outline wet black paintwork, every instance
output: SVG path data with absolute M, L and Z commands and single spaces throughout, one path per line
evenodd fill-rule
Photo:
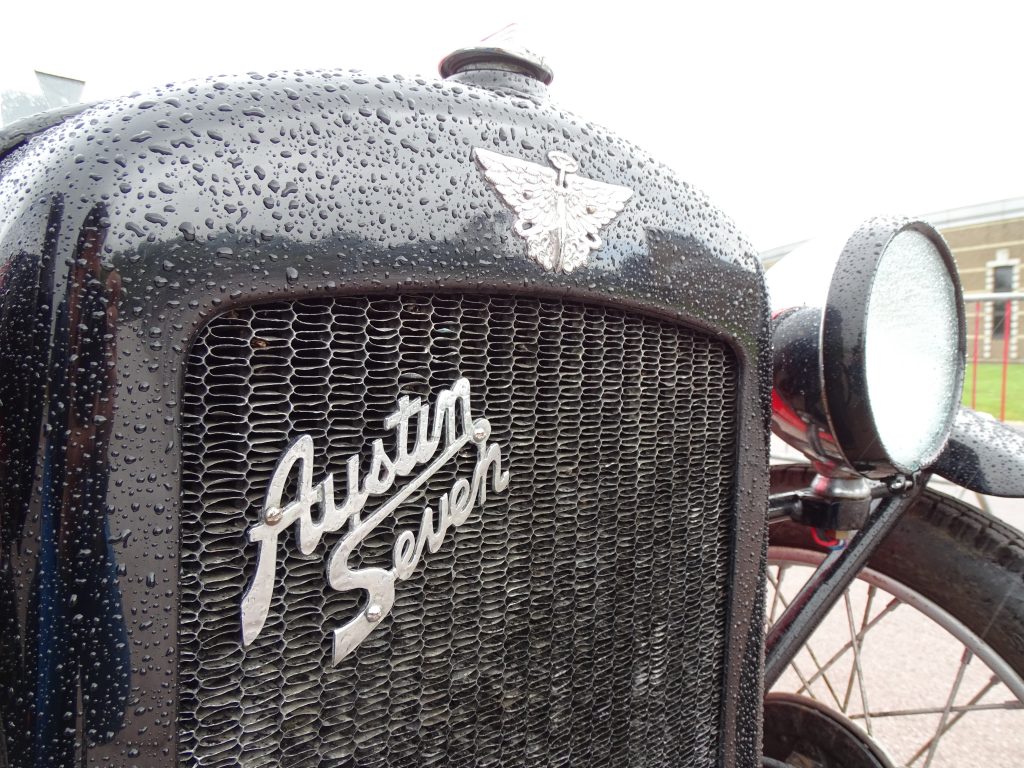
M 934 472 L 970 490 L 989 495 L 1007 497 L 1024 497 L 1024 434 L 1014 428 L 999 422 L 990 416 L 960 407 L 948 444 L 933 468 Z
M 0 430 L 2 508 L 2 655 L 4 728 L 11 765 L 70 765 L 84 751 L 83 765 L 174 765 L 180 394 L 183 362 L 190 339 L 210 317 L 235 305 L 300 296 L 449 290 L 559 296 L 629 308 L 711 329 L 732 343 L 743 365 L 740 473 L 723 764 L 756 765 L 759 737 L 763 517 L 767 494 L 767 306 L 760 268 L 750 246 L 706 199 L 635 147 L 549 103 L 539 83 L 514 74 L 466 73 L 446 82 L 323 72 L 251 77 L 164 88 L 87 109 L 14 148 L 0 165 L 0 348 L 4 357 Z M 587 266 L 568 276 L 547 273 L 526 258 L 524 241 L 512 232 L 513 217 L 469 157 L 474 145 L 541 163 L 550 149 L 568 152 L 581 162 L 581 174 L 635 189 L 622 214 L 602 231 L 605 243 Z

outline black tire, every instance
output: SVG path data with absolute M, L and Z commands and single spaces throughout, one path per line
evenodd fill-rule
M 925 490 L 910 506 L 895 529 L 884 540 L 869 562 L 869 567 L 905 585 L 937 604 L 973 631 L 1019 674 L 1024 678 L 1024 534 L 981 510 L 931 490 Z M 791 522 L 788 518 L 770 521 L 770 544 L 823 552 L 823 548 L 815 543 L 807 527 Z M 771 493 L 801 489 L 809 485 L 814 471 L 805 465 L 786 465 L 771 468 Z

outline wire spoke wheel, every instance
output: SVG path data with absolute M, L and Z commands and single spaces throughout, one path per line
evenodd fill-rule
M 1024 623 L 1024 536 L 992 519 L 990 524 L 984 512 L 929 492 L 913 508 L 822 622 L 771 691 L 799 695 L 852 721 L 867 742 L 880 748 L 892 765 L 922 768 L 969 765 L 1015 768 L 1024 762 L 1024 657 L 1014 654 L 1024 643 L 1020 630 Z M 787 521 L 773 522 L 769 558 L 766 615 L 768 625 L 775 621 L 827 554 L 814 544 L 808 530 Z M 979 584 L 987 590 L 987 600 L 978 597 Z
M 773 690 L 797 693 L 826 704 L 855 722 L 888 753 L 894 765 L 930 767 L 960 765 L 979 757 L 955 731 L 983 729 L 991 735 L 1017 736 L 1024 725 L 1024 681 L 984 642 L 948 612 L 907 587 L 875 571 L 866 569 L 793 661 Z M 819 552 L 774 546 L 769 551 L 769 619 L 773 621 L 825 556 Z M 1006 766 L 1018 765 L 1023 741 L 1014 747 L 995 737 L 992 744 L 1007 757 Z M 974 764 L 1001 765 L 999 759 Z

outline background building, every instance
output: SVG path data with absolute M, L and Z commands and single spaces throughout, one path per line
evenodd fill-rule
M 1021 277 L 1021 264 L 1024 259 L 1024 197 L 949 210 L 923 216 L 924 220 L 934 225 L 944 236 L 953 252 L 966 299 L 979 294 L 1020 292 L 1022 288 Z M 974 302 L 967 301 L 966 307 L 968 358 L 994 362 L 1003 360 L 1004 344 L 1009 343 L 1009 359 L 1014 362 L 1024 362 L 1024 341 L 1021 337 L 1022 301 L 996 301 Z M 798 243 L 773 249 L 762 254 L 762 263 L 768 268 L 796 247 Z M 1009 324 L 1005 323 L 1007 305 L 1009 309 Z
M 937 213 L 925 218 L 940 230 L 954 253 L 966 299 L 973 294 L 1019 292 L 1021 288 L 1021 263 L 1024 258 L 1024 197 Z M 1023 302 L 1018 301 L 967 303 L 968 357 L 983 360 L 1002 360 L 1005 342 L 1009 342 L 1009 359 L 1015 362 L 1024 362 L 1024 347 L 1021 343 L 1020 313 Z M 1007 307 L 1009 311 L 1009 324 L 1005 323 Z
M 4 81 L 0 90 L 0 127 L 37 113 L 58 107 L 74 104 L 80 101 L 85 83 L 81 80 L 40 71 L 26 70 L 13 73 L 5 73 Z

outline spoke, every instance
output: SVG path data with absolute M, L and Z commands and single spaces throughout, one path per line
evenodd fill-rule
M 862 618 L 860 630 L 854 633 L 852 611 L 848 592 L 844 597 L 846 601 L 846 610 L 851 640 L 842 647 L 843 654 L 847 649 L 854 648 L 855 663 L 851 668 L 844 697 L 843 712 L 848 713 L 849 702 L 852 692 L 855 672 L 862 676 L 862 672 L 859 662 L 858 644 L 862 644 L 866 631 L 871 608 L 877 589 L 874 585 L 870 585 Z M 862 680 L 860 687 L 862 698 L 862 708 L 865 713 L 870 711 L 864 699 L 864 685 Z M 870 715 L 866 718 L 866 726 L 870 732 Z
M 868 631 L 877 625 L 883 618 L 891 613 L 902 604 L 898 599 L 893 598 L 880 613 L 863 627 L 862 631 L 858 633 L 857 638 L 861 641 Z M 852 643 L 848 642 L 843 646 L 820 667 L 823 672 L 828 670 L 851 649 Z M 818 679 L 820 673 L 816 673 L 809 678 L 812 683 Z
M 793 670 L 804 687 L 800 690 L 806 689 L 809 696 L 816 701 L 819 700 L 812 690 L 809 689 L 809 685 L 806 677 L 797 665 L 795 660 L 790 662 L 790 666 Z
M 860 653 L 861 645 L 856 632 L 849 590 L 843 594 L 854 657 L 854 668 L 859 686 L 862 707 L 865 714 L 865 725 L 868 735 L 872 735 L 872 725 L 869 713 L 870 709 L 866 692 L 866 687 Z M 848 687 L 847 694 L 847 700 L 851 692 Z M 851 684 L 852 680 L 853 670 L 851 670 Z
M 1024 709 L 1024 704 L 1016 700 L 1008 700 L 1008 701 L 984 704 L 968 704 L 950 707 L 948 712 L 952 713 L 965 714 L 969 712 L 992 711 L 1007 711 Z M 896 710 L 885 710 L 870 712 L 870 717 L 878 719 L 887 717 L 916 716 L 940 714 L 946 711 L 945 707 L 931 707 L 927 708 Z M 865 713 L 849 714 L 850 719 L 861 719 L 865 718 Z M 991 689 L 991 684 L 984 689 L 983 693 Z M 946 727 L 947 731 L 953 722 L 949 722 Z
M 769 625 L 774 623 L 777 609 L 780 599 L 781 586 L 785 573 L 789 566 L 780 563 L 775 579 L 774 580 L 769 572 L 768 578 L 774 589 L 772 603 L 769 614 Z
M 898 599 L 892 598 L 877 616 L 862 624 L 861 630 L 856 635 L 858 641 L 862 641 L 867 632 L 879 624 L 882 619 L 891 613 L 902 604 Z M 817 664 L 818 670 L 808 678 L 809 683 L 814 683 L 851 649 L 853 643 L 847 642 L 823 664 Z M 781 578 L 776 582 L 769 571 L 768 579 L 775 590 L 773 597 L 772 614 L 777 608 L 776 600 L 786 609 L 790 603 L 780 593 L 778 586 L 781 582 Z M 868 594 L 868 599 L 863 619 L 867 620 L 871 606 L 878 588 L 871 584 Z M 780 572 L 782 568 L 788 568 L 789 564 L 779 564 Z M 806 686 L 796 692 L 801 694 L 806 688 Z M 774 620 L 774 615 L 769 623 Z
M 949 721 L 940 735 L 942 735 L 947 732 L 969 711 L 992 709 L 999 705 L 982 705 L 974 706 L 979 701 L 994 687 L 1000 682 L 997 676 L 993 675 L 985 686 L 969 700 L 967 704 L 960 707 L 951 707 L 950 711 L 957 710 L 957 714 Z M 932 742 L 930 740 L 920 748 L 910 759 L 907 763 L 908 766 L 913 764 L 930 747 Z M 1015 708 L 1024 708 L 1024 704 L 1023 706 Z
M 935 734 L 929 742 L 929 749 L 924 763 L 923 768 L 929 768 L 933 759 L 941 738 L 946 731 L 946 727 L 950 712 L 963 679 L 967 667 L 973 657 L 973 653 L 970 649 L 965 648 L 954 684 L 949 695 L 938 727 Z
M 856 676 L 859 669 L 857 645 L 855 641 L 855 634 L 853 630 L 852 611 L 850 603 L 849 593 L 847 591 L 844 595 L 845 610 L 847 617 L 847 622 L 850 634 L 850 641 L 843 647 L 848 647 L 854 649 L 854 663 L 851 665 L 847 681 L 846 688 L 843 699 L 842 711 L 845 715 L 848 710 L 851 697 Z M 862 710 L 867 711 L 868 707 L 862 703 Z
M 1019 700 L 1008 691 L 994 691 L 1002 682 L 997 672 L 966 702 L 971 684 L 965 689 L 966 673 L 975 656 L 975 650 L 968 636 L 960 661 L 946 699 L 915 708 L 872 710 L 867 697 L 866 663 L 871 659 L 863 657 L 865 636 L 902 604 L 899 590 L 889 593 L 884 579 L 879 586 L 866 577 L 866 597 L 859 617 L 855 615 L 854 598 L 849 591 L 843 593 L 849 639 L 839 650 L 830 654 L 824 664 L 811 648 L 811 637 L 803 644 L 813 665 L 809 677 L 797 666 L 796 659 L 788 663 L 801 684 L 796 693 L 810 696 L 828 706 L 828 696 L 817 696 L 811 686 L 821 680 L 837 706 L 850 718 L 860 722 L 867 734 L 872 735 L 873 727 L 882 718 L 907 717 L 932 717 L 931 726 L 925 720 L 924 727 L 934 732 L 903 765 L 907 768 L 932 768 L 943 737 L 969 712 L 1024 711 L 1024 697 Z M 783 593 L 781 587 L 785 573 L 794 563 L 775 563 L 777 571 L 768 573 L 768 580 L 775 589 L 768 613 L 768 627 L 772 626 L 791 603 Z M 852 650 L 852 664 L 841 701 L 837 689 L 829 675 L 841 677 L 841 672 L 834 666 Z M 941 618 L 932 617 L 927 609 L 924 614 L 959 638 L 955 624 L 953 629 L 946 627 Z M 859 690 L 861 707 L 851 700 L 855 675 Z M 882 606 L 877 616 L 871 616 L 875 601 Z M 980 658 L 986 662 L 988 649 L 982 645 Z M 847 712 L 851 707 L 862 711 L 852 714 Z M 923 610 L 911 599 L 910 606 Z M 1014 692 L 1015 682 L 1007 683 Z M 1001 700 L 1010 694 L 1011 700 Z M 899 727 L 898 721 L 890 726 Z M 983 702 L 991 694 L 990 701 Z
M 875 585 L 871 584 L 868 590 L 865 607 L 862 617 L 860 629 L 858 630 L 857 637 L 862 643 L 864 635 L 866 631 L 872 605 L 878 589 Z
M 797 692 L 800 693 L 805 691 L 815 698 L 809 686 L 814 680 L 821 679 L 836 703 L 836 705 L 842 707 L 839 697 L 812 648 L 809 639 L 804 647 L 811 659 L 817 670 L 817 671 L 809 680 L 802 675 L 797 668 L 794 662 L 789 663 L 797 673 L 802 685 Z M 776 585 L 769 573 L 769 578 L 776 590 L 776 595 L 784 608 L 788 608 L 788 602 L 785 597 L 781 595 Z

